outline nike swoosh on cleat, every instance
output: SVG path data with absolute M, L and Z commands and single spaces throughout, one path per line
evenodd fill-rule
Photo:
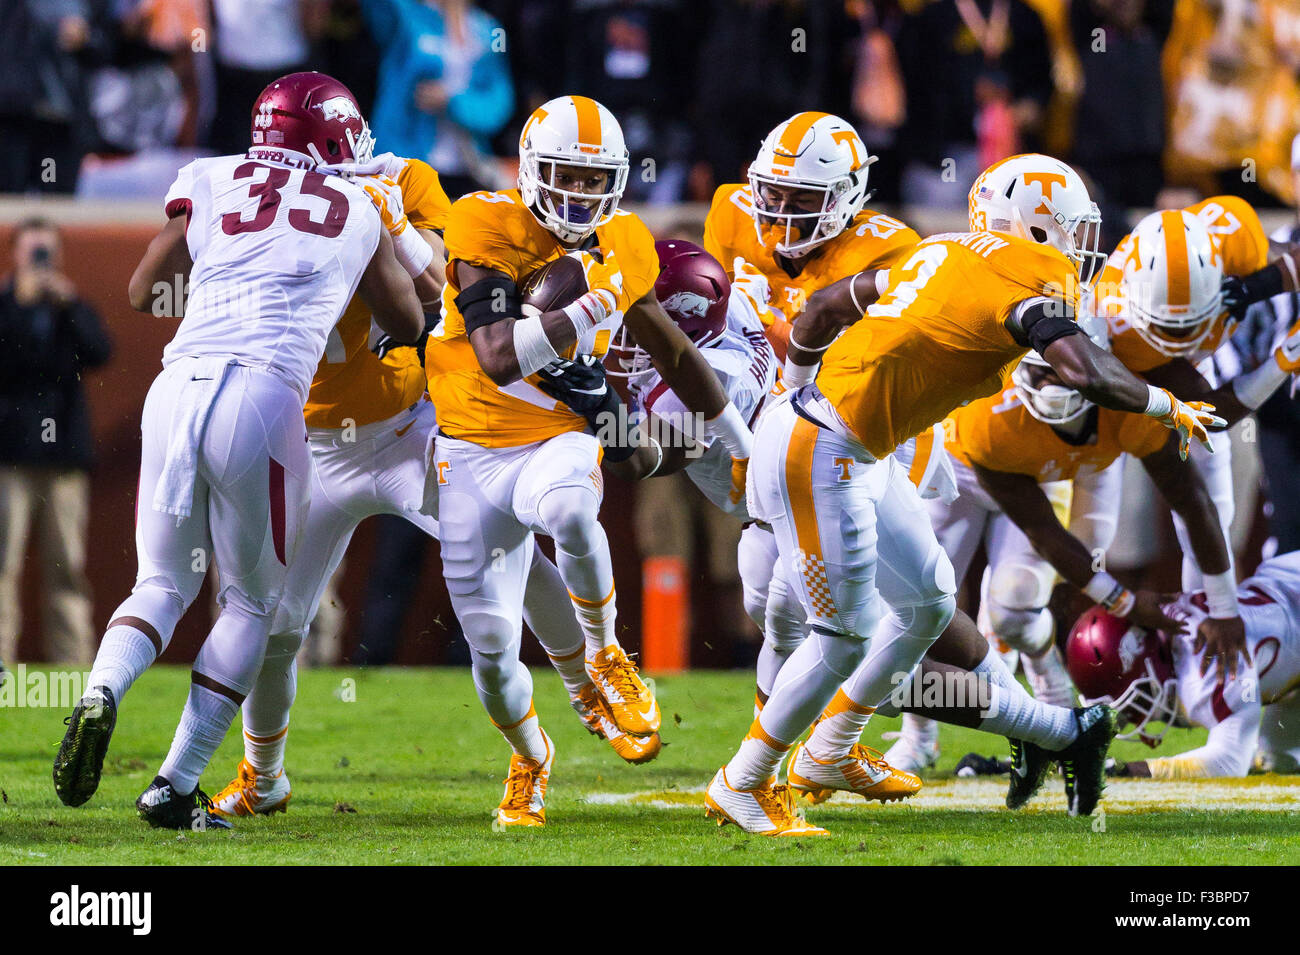
M 410 422 L 404 428 L 396 429 L 394 433 L 399 438 L 405 435 L 410 429 L 413 425 L 414 422 Z

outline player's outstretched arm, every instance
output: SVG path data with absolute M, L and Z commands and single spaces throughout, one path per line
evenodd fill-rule
M 358 291 L 371 310 L 376 324 L 386 333 L 399 342 L 414 342 L 421 336 L 424 326 L 423 310 L 410 277 L 395 256 L 391 239 L 386 231 L 381 231 L 377 248 L 360 280 Z
M 1121 586 L 1108 574 L 1094 570 L 1094 555 L 1075 537 L 1061 525 L 1048 498 L 1034 479 L 1026 475 L 991 470 L 976 464 L 974 470 L 981 485 L 1007 516 L 1026 536 L 1039 554 L 1051 564 L 1063 578 L 1110 611 L 1151 629 L 1182 631 L 1182 624 L 1161 610 L 1162 597 L 1152 592 L 1146 591 L 1131 592 Z
M 1074 326 L 1073 332 L 1067 328 L 1074 322 L 1059 315 L 1044 314 L 1051 306 L 1034 305 L 1022 315 L 1023 331 L 1028 342 L 1053 368 L 1066 386 L 1073 388 L 1098 405 L 1111 409 L 1149 415 L 1179 434 L 1180 452 L 1185 458 L 1192 437 L 1213 450 L 1208 430 L 1222 428 L 1226 422 L 1214 414 L 1214 406 L 1201 401 L 1182 401 L 1167 389 L 1148 384 L 1137 377 L 1109 352 L 1098 347 Z M 1056 311 L 1064 308 L 1057 302 Z
M 1236 676 L 1239 656 L 1248 655 L 1244 623 L 1239 616 L 1236 593 L 1236 578 L 1230 548 L 1222 530 L 1217 509 L 1199 469 L 1193 461 L 1182 460 L 1172 436 L 1165 446 L 1142 459 L 1142 465 L 1173 511 L 1183 518 L 1192 550 L 1201 573 L 1210 616 L 1199 626 L 1196 646 L 1205 648 L 1200 670 L 1204 674 L 1214 662 L 1220 663 L 1220 672 L 1231 678 Z
M 804 311 L 797 316 L 792 325 L 786 360 L 781 380 L 789 390 L 811 382 L 822 356 L 843 329 L 859 320 L 870 305 L 876 301 L 887 280 L 888 270 L 866 270 L 840 280 L 814 293 L 809 299 Z
M 187 214 L 179 214 L 170 220 L 151 241 L 129 282 L 128 297 L 131 305 L 135 310 L 180 318 L 183 311 L 183 296 L 175 295 L 175 289 L 184 287 L 188 280 L 192 263 L 186 240 Z M 172 305 L 161 312 L 155 311 L 159 285 L 167 290 L 167 299 Z

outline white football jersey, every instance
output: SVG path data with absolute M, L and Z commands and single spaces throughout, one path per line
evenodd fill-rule
M 766 337 L 762 323 L 748 299 L 743 294 L 731 294 L 728 301 L 727 324 L 723 338 L 699 350 L 717 376 L 727 396 L 752 430 L 764 400 L 775 384 L 778 367 L 776 356 Z M 691 435 L 708 450 L 687 465 L 686 473 L 713 504 L 745 521 L 750 519 L 744 500 L 737 504 L 731 502 L 731 458 L 726 448 L 695 428 L 679 430 Z M 631 382 L 639 408 L 672 424 L 691 420 L 692 413 L 655 370 Z
M 167 215 L 188 214 L 187 243 L 193 263 L 184 320 L 162 356 L 164 366 L 182 357 L 229 357 L 247 365 L 267 368 L 293 386 L 305 400 L 328 336 L 352 296 L 377 247 L 382 226 L 378 212 L 360 186 L 339 177 L 240 156 L 197 159 L 180 170 L 166 197 Z
M 1150 761 L 1153 775 L 1159 778 L 1245 775 L 1255 751 L 1262 709 L 1300 687 L 1300 550 L 1270 559 L 1238 587 L 1238 602 L 1251 661 L 1243 666 L 1240 660 L 1237 678 L 1224 682 L 1217 666 L 1203 677 L 1200 672 L 1203 655 L 1193 649 L 1198 626 L 1209 615 L 1202 591 L 1182 596 L 1171 612 L 1187 621 L 1187 631 L 1173 640 L 1172 648 L 1178 689 L 1179 723 L 1210 728 L 1206 745 L 1187 753 Z

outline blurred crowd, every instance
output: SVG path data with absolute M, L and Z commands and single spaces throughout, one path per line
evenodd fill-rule
M 1086 172 L 1110 206 L 1151 207 L 1165 186 L 1234 192 L 1262 204 L 1293 202 L 1288 150 L 1300 113 L 1300 5 L 1293 0 L 477 0 L 0 0 L 0 127 L 9 143 L 0 188 L 117 196 L 159 189 L 163 170 L 192 152 L 230 153 L 246 148 L 249 105 L 268 80 L 292 70 L 318 68 L 346 81 L 366 108 L 381 148 L 426 159 L 442 173 L 453 193 L 512 181 L 516 131 L 533 107 L 565 91 L 596 96 L 621 118 L 633 156 L 630 198 L 650 203 L 708 199 L 715 184 L 738 179 L 766 131 L 795 111 L 817 107 L 852 118 L 882 160 L 872 172 L 879 201 L 957 208 L 975 172 L 1000 157 L 1035 148 L 1065 157 Z
M 1102 245 L 1111 249 L 1127 229 L 1126 209 L 1181 206 L 1216 192 L 1237 194 L 1262 207 L 1297 204 L 1291 145 L 1300 128 L 1300 0 L 277 0 L 0 0 L 0 192 L 65 192 L 100 198 L 160 198 L 180 165 L 197 155 L 241 152 L 248 147 L 250 105 L 271 79 L 304 68 L 329 72 L 355 91 L 381 149 L 429 161 L 451 195 L 515 184 L 518 130 L 533 108 L 563 92 L 593 95 L 618 115 L 633 157 L 627 199 L 654 204 L 709 200 L 716 185 L 741 180 L 764 134 L 791 114 L 812 107 L 851 118 L 880 160 L 870 172 L 878 203 L 961 211 L 977 171 L 1006 155 L 1037 149 L 1066 158 L 1087 176 L 1110 230 Z M 692 607 L 693 630 L 713 635 L 691 649 L 695 664 L 738 665 L 755 647 L 740 601 L 735 561 L 737 528 L 718 519 L 682 478 L 639 494 L 636 527 L 648 607 Z M 0 288 L 0 311 L 23 327 L 87 329 L 59 360 L 77 369 L 104 361 L 108 350 L 70 290 L 56 283 L 58 235 L 45 223 L 20 230 L 44 259 L 17 256 L 15 278 Z M 391 662 L 428 541 L 404 521 L 390 518 L 370 568 L 355 662 Z M 56 481 L 69 495 L 54 511 L 75 516 L 84 510 L 86 456 L 46 461 L 36 439 L 8 444 L 36 451 L 0 462 L 0 502 L 51 500 Z M 47 564 L 70 581 L 60 614 L 75 622 L 55 655 L 85 655 L 87 602 L 75 532 L 53 532 Z M 19 627 L 15 575 L 36 505 L 2 508 L 22 521 L 0 528 L 0 652 L 12 653 Z M 1261 411 L 1260 426 L 1275 435 L 1260 464 L 1270 484 L 1287 487 L 1300 471 L 1299 407 L 1282 398 Z M 337 660 L 345 620 L 332 591 L 308 643 L 319 662 Z M 1300 507 L 1275 490 L 1270 532 L 1283 550 L 1300 546 Z M 1125 562 L 1139 568 L 1155 558 L 1145 537 Z M 79 392 L 60 399 L 79 410 Z M 1251 531 L 1245 517 L 1237 546 Z

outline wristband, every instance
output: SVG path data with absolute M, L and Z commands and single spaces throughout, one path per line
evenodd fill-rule
M 1208 612 L 1210 617 L 1220 619 L 1232 618 L 1238 616 L 1238 608 L 1235 571 L 1231 567 L 1227 571 L 1217 574 L 1203 574 L 1203 589 L 1205 593 Z
M 540 314 L 531 306 L 524 306 L 525 311 L 533 313 L 513 322 L 513 342 L 521 376 L 526 377 L 559 360 L 559 355 L 549 340 L 542 325 Z
M 782 371 L 781 382 L 787 390 L 791 391 L 810 383 L 815 380 L 818 366 L 816 363 L 809 365 L 794 364 L 788 356 Z
M 707 430 L 726 447 L 732 458 L 745 459 L 750 457 L 752 442 L 752 435 L 739 411 L 733 403 L 728 401 L 721 414 L 706 422 Z
M 1117 616 L 1126 616 L 1136 603 L 1136 596 L 1106 572 L 1096 572 L 1083 589 L 1092 600 Z
M 405 229 L 392 236 L 395 255 L 398 261 L 412 278 L 417 277 L 427 269 L 434 257 L 434 251 L 414 227 L 408 224 Z
M 576 335 L 579 340 L 584 333 L 602 322 L 608 317 L 610 310 L 606 305 L 605 300 L 598 292 L 592 291 L 584 294 L 561 310 L 570 320 L 574 326 Z
M 1167 417 L 1173 410 L 1173 398 L 1171 393 L 1165 389 L 1148 384 L 1148 404 L 1143 414 L 1157 418 Z

